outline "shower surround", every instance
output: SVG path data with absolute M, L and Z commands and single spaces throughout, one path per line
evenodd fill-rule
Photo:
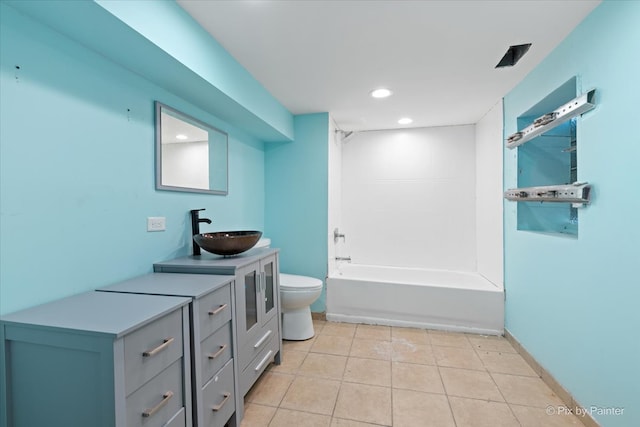
M 478 244 L 475 233 L 478 228 L 476 178 L 476 125 L 360 132 L 330 148 L 330 161 L 338 162 L 342 166 L 330 165 L 330 175 L 337 175 L 340 185 L 330 185 L 331 193 L 330 228 L 337 225 L 346 238 L 334 240 L 330 235 L 330 262 L 327 283 L 327 316 L 328 320 L 433 328 L 492 334 L 503 334 L 504 296 L 501 280 L 489 279 L 478 271 Z M 335 259 L 350 257 L 351 263 Z M 496 187 L 497 197 L 501 197 L 501 187 Z M 501 139 L 494 141 L 501 150 Z

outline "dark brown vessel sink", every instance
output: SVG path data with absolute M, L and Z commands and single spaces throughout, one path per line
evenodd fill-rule
M 262 231 L 228 231 L 224 232 L 214 232 L 197 234 L 193 236 L 194 240 L 200 247 L 208 252 L 218 255 L 230 256 L 239 254 L 252 248 L 258 241 L 262 235 Z

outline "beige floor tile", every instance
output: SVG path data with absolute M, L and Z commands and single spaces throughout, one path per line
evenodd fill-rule
M 246 397 L 247 402 L 271 406 L 278 406 L 295 377 L 295 376 L 288 374 L 265 372 L 249 391 Z
M 467 337 L 472 346 L 478 351 L 495 351 L 509 353 L 518 353 L 509 342 L 507 339 L 501 336 L 472 335 L 468 335 Z
M 309 353 L 298 371 L 298 375 L 318 377 L 326 379 L 332 379 L 341 380 L 344 373 L 347 360 L 347 356 L 341 356 L 317 353 Z
M 335 381 L 309 377 L 303 377 L 299 376 L 293 381 L 280 405 L 281 408 L 298 410 L 326 415 L 332 415 L 340 386 L 340 381 Z
M 422 329 L 413 328 L 391 327 L 391 337 L 392 341 L 397 341 L 420 345 L 426 345 L 430 344 L 429 334 L 426 330 Z
M 317 334 L 321 332 L 324 327 L 327 323 L 327 321 L 323 320 L 314 320 L 312 321 L 313 325 L 315 334 Z
M 387 341 L 354 338 L 350 352 L 350 356 L 355 357 L 367 358 L 383 360 L 391 360 L 391 355 L 392 351 L 391 342 Z
M 333 336 L 348 337 L 352 338 L 355 333 L 357 325 L 355 324 L 327 322 L 320 333 L 320 335 L 328 335 Z
M 316 337 L 312 337 L 312 338 L 307 340 L 301 341 L 297 341 L 283 340 L 283 350 L 291 350 L 304 352 L 308 352 L 311 348 L 315 341 Z
M 444 386 L 447 395 L 470 398 L 503 402 L 505 401 L 498 388 L 490 375 L 486 372 L 455 368 L 449 368 L 441 367 L 440 372 Z
M 393 427 L 414 427 L 418 426 L 441 427 L 456 427 L 453 418 L 446 396 L 399 389 L 393 389 Z
M 503 337 L 452 333 L 406 328 L 314 321 L 317 336 L 307 341 L 285 341 L 281 366 L 271 365 L 246 396 L 245 416 L 240 427 L 345 427 L 416 426 L 499 427 L 503 426 L 544 427 L 583 426 L 576 416 L 547 415 L 545 408 L 549 405 L 557 410 L 563 404 Z
M 331 427 L 380 427 L 380 425 L 376 424 L 372 424 L 366 423 L 350 420 L 337 418 L 333 418 L 332 420 Z
M 312 352 L 345 356 L 349 355 L 350 350 L 353 339 L 350 337 L 335 336 L 327 335 L 318 335 L 310 351 Z
M 567 413 L 558 414 L 558 410 L 559 406 L 550 406 L 551 409 L 543 408 L 538 408 L 516 405 L 510 405 L 512 410 L 519 421 L 522 427 L 538 427 L 542 426 L 547 427 L 568 427 L 583 426 L 583 424 L 578 417 Z
M 383 425 L 391 425 L 392 418 L 391 403 L 391 389 L 386 387 L 349 383 L 342 383 L 333 417 Z
M 391 329 L 389 326 L 375 325 L 367 325 L 359 324 L 356 330 L 355 337 L 361 339 L 370 339 L 390 341 L 391 339 Z
M 436 366 L 412 364 L 392 362 L 392 384 L 393 388 L 397 388 L 425 392 L 444 394 L 444 390 L 439 371 Z
M 435 365 L 435 360 L 431 345 L 418 345 L 403 341 L 395 341 L 391 343 L 392 347 L 392 361 L 421 364 Z
M 308 353 L 306 352 L 296 351 L 285 349 L 283 349 L 280 365 L 271 364 L 269 368 L 269 372 L 288 373 L 294 374 L 297 373 L 299 368 L 302 364 L 304 360 Z
M 550 405 L 555 406 L 561 406 L 562 402 L 540 378 L 491 373 L 492 376 L 503 396 L 508 403 L 543 408 L 545 408 Z
M 485 370 L 484 365 L 473 349 L 469 346 L 468 348 L 433 346 L 433 351 L 437 366 L 451 367 L 480 370 Z
M 491 372 L 536 377 L 538 376 L 519 354 L 484 351 L 477 351 L 477 353 L 487 370 Z
M 464 333 L 458 333 L 438 331 L 429 330 L 429 338 L 432 345 L 445 346 L 463 348 L 471 348 L 471 344 Z
M 243 417 L 240 427 L 267 427 L 278 408 L 250 403 L 245 406 L 244 419 Z
M 448 397 L 457 427 L 520 427 L 519 422 L 513 414 L 509 406 L 505 403 L 484 401 L 484 400 L 469 399 L 456 397 Z
M 330 427 L 331 416 L 322 415 L 279 408 L 269 426 L 270 427 Z
M 368 359 L 350 357 L 347 362 L 344 374 L 343 381 L 382 386 L 391 387 L 391 362 L 382 360 Z

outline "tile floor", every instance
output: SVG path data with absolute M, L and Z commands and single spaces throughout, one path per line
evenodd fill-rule
M 578 418 L 571 415 L 548 415 L 546 411 L 556 410 L 564 405 L 504 338 L 393 327 L 349 324 L 315 321 L 316 336 L 311 340 L 299 342 L 284 341 L 283 362 L 280 366 L 271 365 L 245 398 L 246 412 L 241 427 L 369 427 L 380 426 L 409 427 L 495 427 L 508 426 L 541 427 L 583 426 Z

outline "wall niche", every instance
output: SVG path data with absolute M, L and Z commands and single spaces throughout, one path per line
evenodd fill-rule
M 578 183 L 578 135 L 577 131 L 580 115 L 593 108 L 594 89 L 578 97 L 578 79 L 574 76 L 517 118 L 518 131 L 507 139 L 507 148 L 517 148 L 517 161 L 518 167 L 517 188 L 505 191 L 505 197 L 510 200 L 518 201 L 517 212 L 517 230 L 523 230 L 567 235 L 578 237 L 578 216 L 579 208 L 589 203 L 590 185 Z

